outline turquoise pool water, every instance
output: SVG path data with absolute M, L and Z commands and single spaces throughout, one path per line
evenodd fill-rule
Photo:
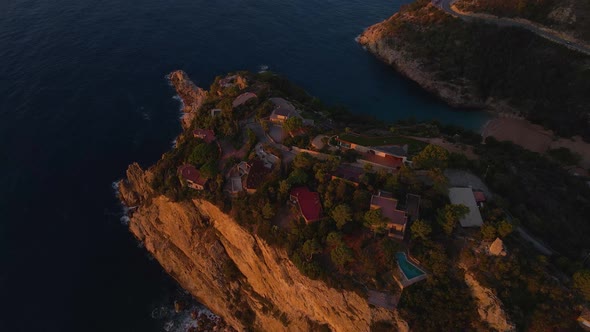
M 425 274 L 424 272 L 414 265 L 407 260 L 406 254 L 402 252 L 398 252 L 397 254 L 396 252 L 396 258 L 398 262 L 398 264 L 400 268 L 408 280 L 418 277 Z

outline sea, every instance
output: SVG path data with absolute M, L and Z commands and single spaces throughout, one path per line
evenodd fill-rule
M 353 112 L 375 116 L 385 122 L 411 117 L 421 120 L 433 119 L 473 129 L 479 129 L 488 118 L 484 113 L 453 110 L 374 58 L 355 42 L 355 38 L 367 27 L 390 16 L 410 0 L 51 0 L 0 0 L 0 331 L 181 331 L 182 327 L 172 309 L 173 301 L 183 292 L 130 234 L 112 185 L 124 177 L 127 165 L 136 161 L 146 168 L 168 150 L 179 131 L 180 103 L 164 77 L 173 70 L 184 69 L 199 86 L 207 87 L 216 76 L 230 71 L 267 69 L 281 73 L 330 105 L 343 105 Z

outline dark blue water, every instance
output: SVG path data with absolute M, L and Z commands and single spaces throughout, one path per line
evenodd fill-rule
M 385 120 L 414 116 L 419 119 L 437 118 L 443 121 L 476 128 L 486 120 L 482 114 L 455 112 L 436 100 L 377 61 L 355 44 L 354 39 L 366 26 L 386 18 L 399 8 L 401 1 L 381 0 L 256 0 L 205 1 L 201 0 L 131 0 L 125 1 L 53 0 L 0 0 L 0 304 L 0 331 L 160 331 L 163 323 L 149 317 L 153 308 L 169 303 L 174 284 L 137 244 L 120 220 L 120 210 L 110 184 L 123 176 L 127 165 L 136 160 L 146 167 L 168 149 L 179 128 L 177 121 L 179 105 L 163 76 L 172 70 L 184 68 L 199 85 L 207 86 L 216 75 L 239 69 L 255 70 L 262 64 L 284 74 L 326 102 L 345 104 L 355 112 L 375 115 Z

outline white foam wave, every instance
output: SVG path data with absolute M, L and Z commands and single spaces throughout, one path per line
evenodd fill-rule
M 267 65 L 262 64 L 264 65 L 260 65 L 258 69 L 259 71 L 257 72 L 262 73 L 263 73 L 269 70 L 269 66 Z

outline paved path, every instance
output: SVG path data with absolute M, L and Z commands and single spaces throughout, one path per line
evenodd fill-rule
M 449 14 L 467 21 L 478 19 L 501 26 L 508 27 L 517 27 L 525 29 L 553 42 L 560 44 L 572 50 L 589 55 L 590 55 L 590 47 L 579 41 L 565 39 L 556 31 L 543 27 L 541 27 L 525 21 L 508 18 L 501 18 L 486 14 L 460 12 L 453 8 L 453 3 L 458 0 L 432 0 L 432 3 L 437 7 Z

